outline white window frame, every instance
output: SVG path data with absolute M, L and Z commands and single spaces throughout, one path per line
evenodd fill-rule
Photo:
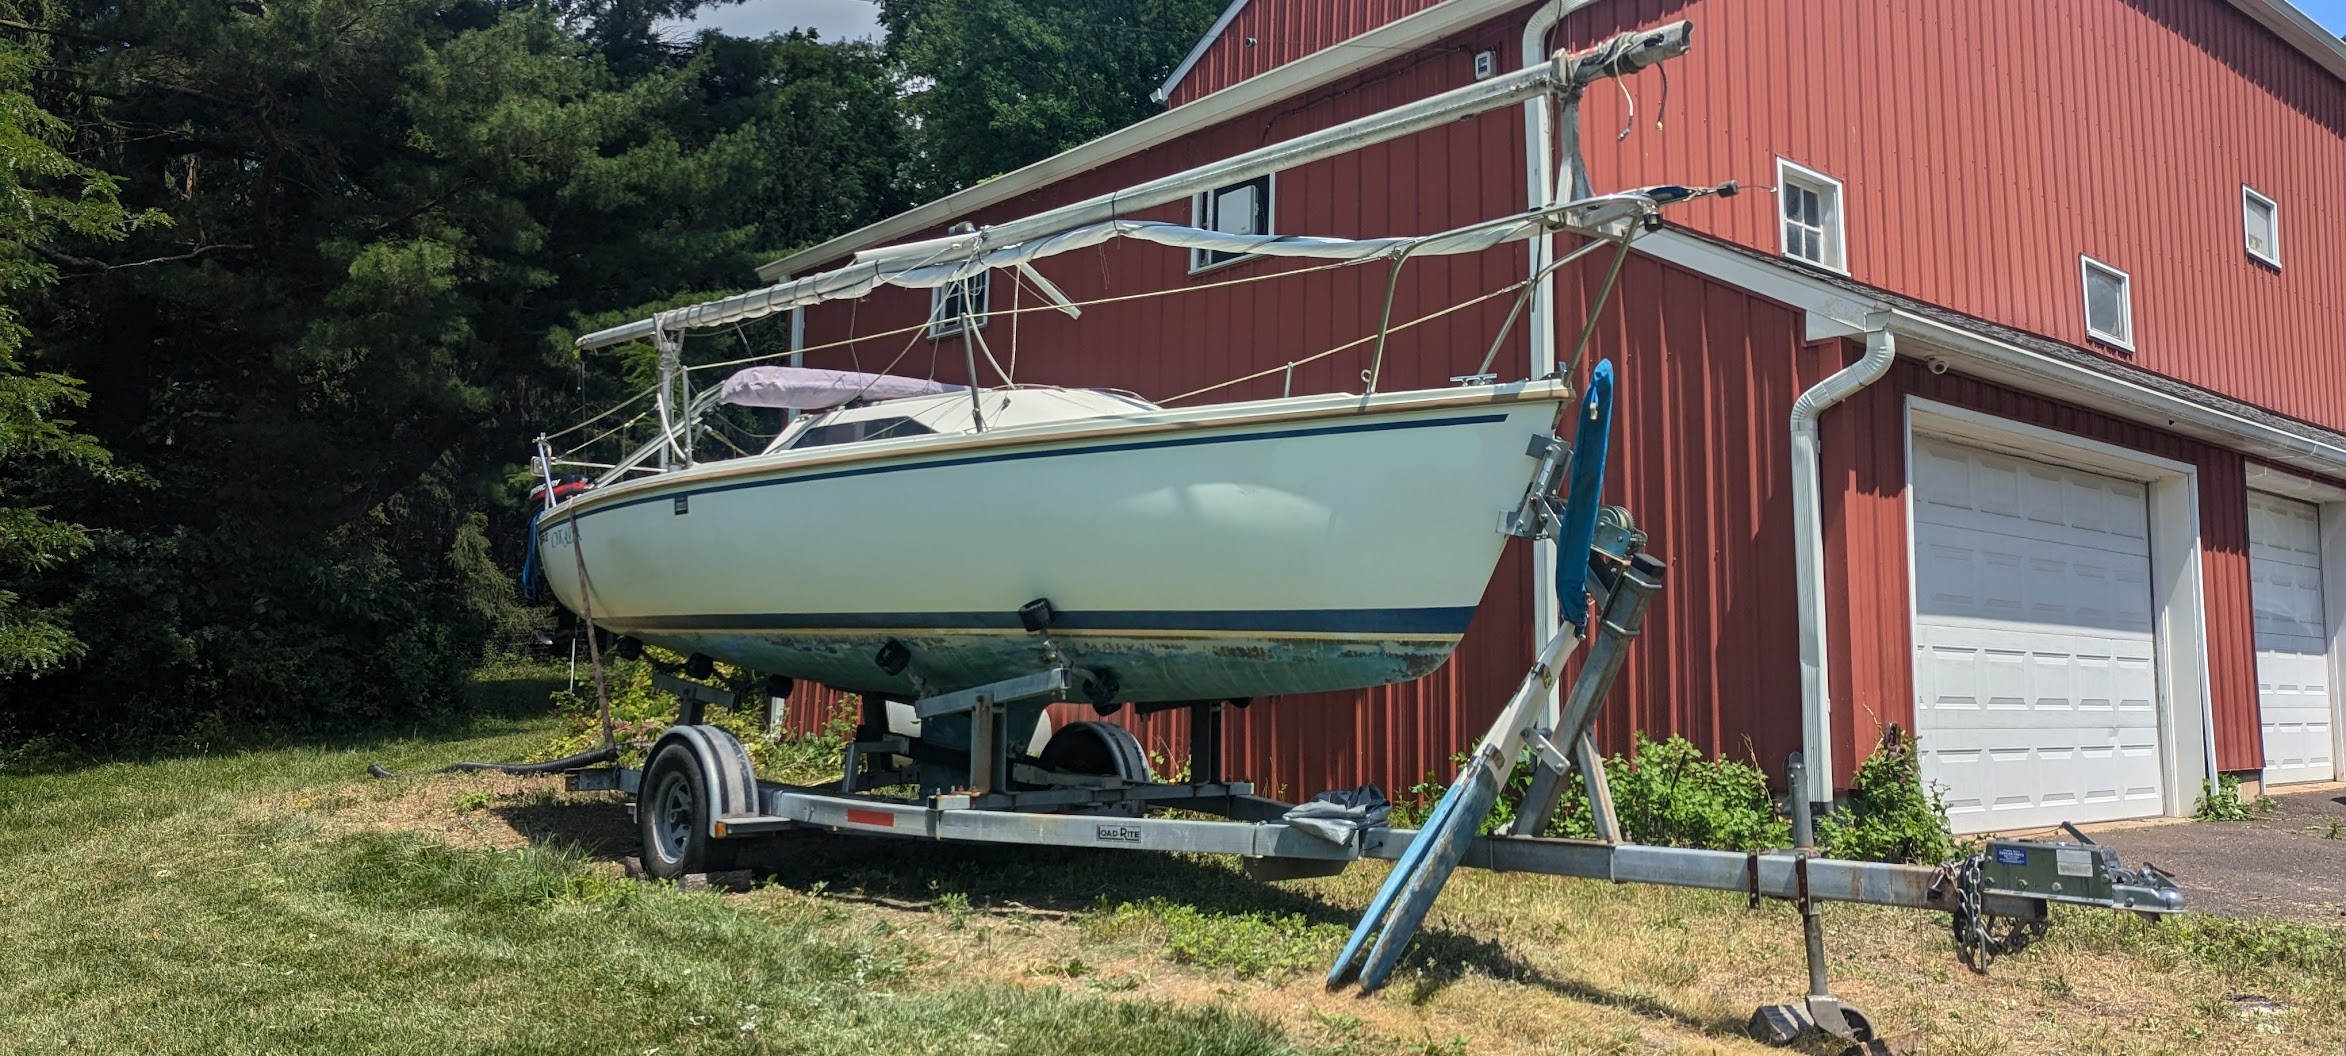
M 2277 201 L 2244 183 L 2242 187 L 2243 247 L 2250 257 L 2278 269 L 2281 265 L 2279 242 L 2279 222 Z M 2248 244 L 2247 213 L 2255 205 L 2262 205 L 2269 217 L 2269 252 L 2260 252 Z
M 1848 275 L 1846 236 L 1847 224 L 1846 199 L 1842 182 L 1826 174 L 1781 157 L 1776 157 L 1777 185 L 1779 189 L 1775 220 L 1779 237 L 1779 254 L 1785 259 L 1838 274 Z M 1822 206 L 1820 247 L 1829 259 L 1819 261 L 1795 254 L 1785 230 L 1788 219 L 1784 212 L 1784 196 L 1780 188 L 1800 185 L 1819 196 Z
M 1277 190 L 1277 173 L 1232 184 L 1193 196 L 1191 227 L 1209 228 L 1208 206 L 1211 199 L 1239 187 L 1259 183 L 1263 188 L 1263 216 L 1265 230 L 1259 234 L 1275 234 L 1278 229 L 1276 216 Z M 1235 254 L 1217 258 L 1213 250 L 1193 249 L 1190 253 L 1189 274 L 1197 274 L 1256 258 L 1260 254 Z
M 2135 350 L 2134 315 L 2132 308 L 2131 275 L 2125 271 L 2085 254 L 2080 254 L 2081 306 L 2087 333 L 2091 339 L 2129 351 Z M 2124 334 L 2114 334 L 2097 329 L 2092 319 L 2090 301 L 2090 288 L 2092 273 L 2096 269 L 2118 277 L 2120 285 L 2120 308 L 2125 329 Z
M 949 317 L 942 315 L 952 292 L 960 284 L 949 284 L 932 288 L 927 337 L 933 340 L 957 335 L 963 332 L 963 321 L 959 313 Z M 975 327 L 982 330 L 988 323 L 990 308 L 990 283 L 991 269 L 963 281 L 976 291 L 977 309 L 973 314 Z

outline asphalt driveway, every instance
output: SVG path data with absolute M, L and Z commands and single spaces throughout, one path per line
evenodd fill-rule
M 2153 825 L 2084 827 L 2093 840 L 2114 847 L 2129 866 L 2146 860 L 2177 876 L 2192 910 L 2225 915 L 2262 914 L 2346 927 L 2346 786 L 2332 784 L 2313 791 L 2276 796 L 2274 810 L 2253 820 L 2233 822 L 2185 822 Z

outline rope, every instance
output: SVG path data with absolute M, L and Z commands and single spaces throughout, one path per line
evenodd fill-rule
M 602 412 L 570 427 L 546 435 L 543 439 L 552 440 L 584 429 L 632 405 L 645 397 L 656 393 L 657 385 L 645 389 Z
M 648 412 L 642 412 L 592 438 L 561 452 L 561 456 L 571 455 L 590 447 L 609 437 L 642 421 Z
M 616 749 L 615 726 L 607 689 L 605 669 L 601 657 L 598 635 L 594 624 L 591 581 L 584 558 L 584 545 L 578 522 L 576 499 L 569 504 L 567 519 L 573 538 L 574 556 L 580 591 L 580 612 L 587 639 L 598 704 L 603 748 L 610 751 Z

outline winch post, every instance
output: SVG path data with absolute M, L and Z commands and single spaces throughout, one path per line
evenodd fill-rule
M 1604 604 L 1595 626 L 1596 639 L 1560 712 L 1558 728 L 1543 735 L 1548 744 L 1535 746 L 1535 773 L 1510 831 L 1511 835 L 1536 836 L 1545 833 L 1565 787 L 1567 761 L 1582 774 L 1599 838 L 1611 841 L 1621 838 L 1601 760 L 1591 735 L 1596 714 L 1625 665 L 1629 646 L 1641 631 L 1643 617 L 1666 572 L 1666 564 L 1643 553 L 1634 555 L 1603 592 Z

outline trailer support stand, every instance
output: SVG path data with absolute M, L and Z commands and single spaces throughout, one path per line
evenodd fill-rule
M 1189 783 L 1218 784 L 1222 782 L 1222 746 L 1225 702 L 1217 701 L 1192 705 L 1190 712 L 1190 748 Z
M 1809 982 L 1808 993 L 1801 1005 L 1766 1005 L 1755 1011 L 1750 1030 L 1759 1040 L 1786 1046 L 1811 1033 L 1821 1033 L 1862 1046 L 1874 1040 L 1870 1020 L 1855 1008 L 1842 1002 L 1830 990 L 1820 901 L 1809 893 L 1809 864 L 1816 857 L 1813 810 L 1805 792 L 1806 766 L 1800 753 L 1793 753 L 1787 764 L 1787 777 L 1795 850 L 1795 872 Z

